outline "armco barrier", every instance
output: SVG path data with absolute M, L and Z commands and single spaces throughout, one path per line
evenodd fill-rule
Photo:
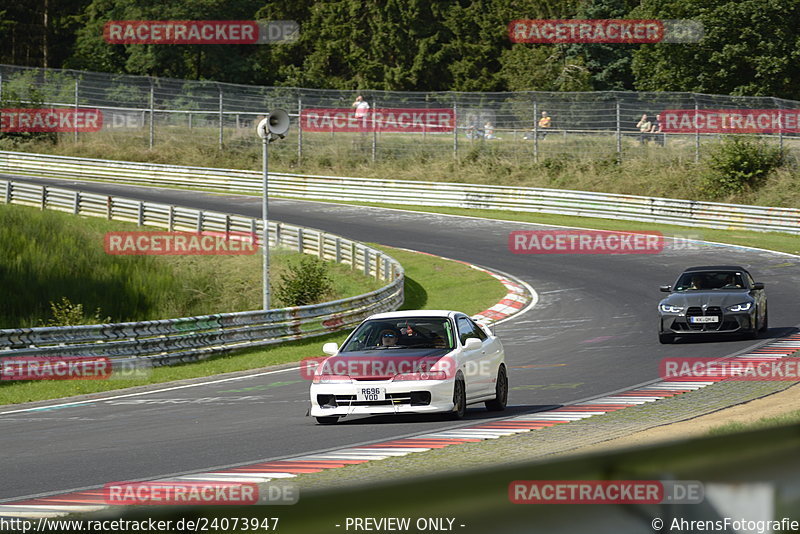
M 216 353 L 325 334 L 355 325 L 371 314 L 397 309 L 403 302 L 404 273 L 401 264 L 382 252 L 360 243 L 312 229 L 270 222 L 270 246 L 284 246 L 325 259 L 347 264 L 369 276 L 388 281 L 384 287 L 365 294 L 322 304 L 279 309 L 217 314 L 193 317 L 112 324 L 11 329 L 0 330 L 0 357 L 60 356 L 109 357 L 116 366 L 135 364 L 157 366 L 202 359 Z M 0 180 L 0 202 L 18 204 L 161 227 L 171 230 L 261 233 L 261 221 L 245 217 L 16 182 Z
M 753 206 L 650 197 L 539 188 L 524 188 L 456 183 L 389 180 L 273 173 L 270 177 L 270 194 L 275 196 L 330 200 L 359 201 L 413 205 L 442 206 L 536 212 L 554 214 L 620 219 L 698 227 L 800 233 L 800 209 Z M 197 188 L 200 183 L 205 190 L 231 192 L 236 191 L 253 193 L 261 191 L 261 174 L 255 171 L 220 169 L 101 160 L 0 151 L 0 173 L 121 182 L 135 184 Z

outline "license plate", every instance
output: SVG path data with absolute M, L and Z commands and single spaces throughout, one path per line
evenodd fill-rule
M 363 387 L 357 389 L 356 400 L 359 401 L 382 401 L 386 399 L 385 388 L 371 387 Z
M 692 323 L 719 323 L 719 317 L 715 316 L 695 316 L 690 318 Z

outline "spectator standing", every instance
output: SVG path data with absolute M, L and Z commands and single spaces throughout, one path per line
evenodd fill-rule
M 364 99 L 362 95 L 358 95 L 353 103 L 351 107 L 355 109 L 355 117 L 361 124 L 365 132 L 367 125 L 367 117 L 370 107 L 368 102 Z
M 543 139 L 545 138 L 547 134 L 546 130 L 551 127 L 551 119 L 546 111 L 542 111 L 541 116 L 538 121 L 538 136 Z M 536 134 L 537 129 L 533 129 L 522 138 L 525 139 L 533 139 Z
M 640 132 L 639 141 L 640 139 L 640 144 L 644 145 L 649 136 L 650 133 L 653 126 L 651 121 L 648 118 L 647 114 L 643 114 L 637 125 L 636 125 Z
M 654 139 L 658 145 L 663 147 L 665 144 L 665 135 L 662 130 L 661 119 L 661 115 L 657 114 L 655 119 L 652 124 L 650 131 L 652 135 L 652 139 Z

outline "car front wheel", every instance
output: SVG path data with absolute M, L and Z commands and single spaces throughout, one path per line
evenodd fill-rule
M 659 342 L 662 344 L 670 344 L 674 342 L 675 337 L 673 334 L 669 334 L 659 333 Z
M 315 417 L 318 424 L 323 425 L 327 425 L 334 424 L 338 422 L 339 418 L 338 416 L 323 416 L 319 417 Z
M 501 365 L 498 371 L 498 374 L 496 382 L 496 398 L 485 402 L 486 408 L 490 411 L 502 411 L 506 409 L 508 394 L 508 382 L 506 370 L 504 365 Z
M 454 386 L 453 402 L 454 406 L 451 416 L 454 419 L 462 419 L 466 413 L 466 394 L 465 383 L 462 375 L 460 373 L 456 378 Z

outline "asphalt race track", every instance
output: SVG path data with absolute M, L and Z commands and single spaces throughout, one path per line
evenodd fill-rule
M 711 245 L 653 255 L 514 255 L 508 249 L 508 235 L 512 230 L 542 229 L 534 225 L 301 201 L 271 200 L 270 219 L 322 229 L 354 239 L 427 252 L 503 271 L 530 283 L 539 294 L 539 304 L 532 310 L 495 327 L 504 342 L 511 385 L 508 416 L 605 394 L 658 379 L 658 360 L 668 356 L 721 356 L 735 353 L 791 331 L 800 321 L 800 259 L 767 252 Z M 349 418 L 334 426 L 319 426 L 306 416 L 308 385 L 296 368 L 226 381 L 205 380 L 201 383 L 177 389 L 166 385 L 133 397 L 112 391 L 103 398 L 70 407 L 54 400 L 47 409 L 20 411 L 12 405 L 0 410 L 0 445 L 4 458 L 0 500 L 61 492 L 117 481 L 145 479 L 308 453 L 469 424 L 494 418 L 480 406 L 472 407 L 462 424 L 435 417 Z M 759 341 L 710 339 L 663 346 L 657 341 L 655 304 L 661 297 L 657 286 L 672 283 L 684 266 L 740 263 L 768 288 L 771 329 Z M 48 179 L 9 177 L 18 180 L 258 217 L 262 214 L 259 197 L 225 195 Z M 702 230 L 686 229 L 686 233 L 702 235 Z

